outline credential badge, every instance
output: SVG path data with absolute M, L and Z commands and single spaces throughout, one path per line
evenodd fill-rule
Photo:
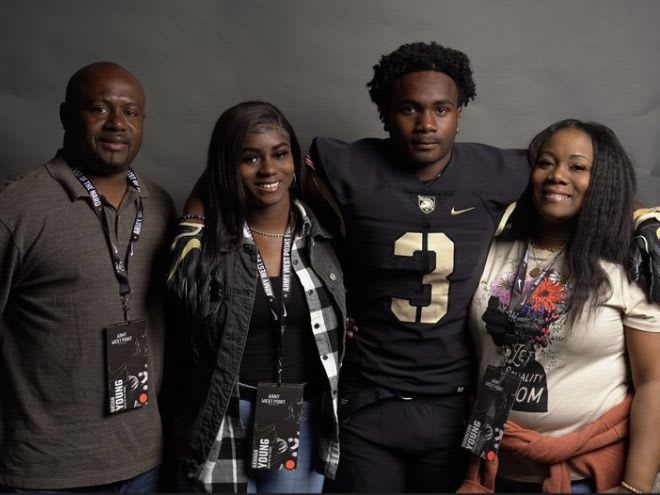
M 435 210 L 436 202 L 434 196 L 430 196 L 418 195 L 418 205 L 421 211 L 426 214 L 429 214 Z

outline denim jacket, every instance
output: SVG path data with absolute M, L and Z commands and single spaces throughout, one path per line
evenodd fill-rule
M 185 382 L 185 390 L 177 391 L 176 396 L 187 395 L 174 420 L 175 451 L 187 474 L 200 489 L 210 491 L 245 492 L 244 445 L 244 430 L 239 418 L 237 384 L 241 360 L 247 337 L 258 282 L 256 244 L 246 236 L 237 247 L 221 248 L 221 258 L 210 280 L 201 280 L 199 267 L 204 229 L 201 225 L 182 222 L 172 245 L 173 264 L 166 284 L 178 311 L 186 316 L 179 333 L 192 363 L 179 378 Z M 332 479 L 335 474 L 339 458 L 337 406 L 337 384 L 339 367 L 343 352 L 346 315 L 343 276 L 332 246 L 332 238 L 318 223 L 315 216 L 298 201 L 294 203 L 303 221 L 301 232 L 294 239 L 291 256 L 292 267 L 303 286 L 320 359 L 327 378 L 327 386 L 322 397 L 319 443 L 319 471 Z M 328 289 L 320 299 L 317 288 L 322 286 Z

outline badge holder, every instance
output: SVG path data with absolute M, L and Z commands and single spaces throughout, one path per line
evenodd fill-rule
M 148 337 L 144 320 L 134 320 L 111 325 L 105 329 L 106 343 L 107 376 L 108 396 L 108 413 L 113 414 L 143 407 L 149 403 Z
M 484 374 L 461 446 L 488 461 L 494 461 L 504 433 L 504 426 L 513 407 L 522 379 L 503 366 L 495 366 L 489 365 Z M 529 241 L 517 270 L 511 289 L 511 296 L 508 309 L 504 317 L 491 319 L 492 329 L 487 330 L 494 336 L 494 341 L 502 340 L 505 349 L 504 364 L 513 356 L 513 349 L 515 345 L 530 346 L 528 352 L 533 353 L 533 348 L 528 329 L 519 321 L 518 314 L 528 296 L 533 293 L 541 282 L 549 273 L 564 248 L 558 251 L 543 271 L 538 274 L 532 286 L 525 290 L 525 284 L 531 241 Z
M 297 466 L 298 449 L 300 438 L 300 424 L 304 385 L 300 384 L 260 382 L 257 388 L 251 457 L 251 468 L 256 469 L 268 469 L 275 470 L 279 469 L 294 470 Z
M 516 395 L 521 379 L 501 367 L 491 366 L 487 368 L 478 391 L 477 400 L 471 413 L 461 446 L 482 458 L 489 461 L 493 461 L 499 448 L 504 432 L 504 427 L 514 403 Z

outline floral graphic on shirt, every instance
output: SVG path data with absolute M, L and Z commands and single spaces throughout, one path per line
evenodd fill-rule
M 531 277 L 526 278 L 523 289 L 523 293 L 526 297 L 522 306 L 517 311 L 517 320 L 522 327 L 527 328 L 536 348 L 549 346 L 550 341 L 551 325 L 565 314 L 566 308 L 565 300 L 568 288 L 564 277 L 552 268 L 548 273 L 544 274 L 542 280 L 538 281 Z M 489 286 L 490 297 L 497 299 L 499 308 L 503 313 L 507 313 L 511 298 L 511 291 L 516 274 L 512 272 L 500 274 Z M 530 291 L 536 282 L 536 287 Z M 493 306 L 492 301 L 489 306 Z
M 544 354 L 551 350 L 552 334 L 551 329 L 554 323 L 566 314 L 566 294 L 569 289 L 564 277 L 554 269 L 550 269 L 536 278 L 527 276 L 524 282 L 522 291 L 523 297 L 522 304 L 515 309 L 515 315 L 510 314 L 511 295 L 516 273 L 509 271 L 501 273 L 487 285 L 488 299 L 488 306 L 482 317 L 488 333 L 496 346 L 502 348 L 506 362 L 507 369 L 521 379 L 512 410 L 526 412 L 543 413 L 548 411 L 548 392 L 546 371 L 541 363 L 537 360 L 538 354 Z M 504 346 L 507 339 L 514 339 Z
M 489 288 L 491 295 L 495 297 L 504 305 L 508 308 L 511 298 L 511 290 L 514 281 L 515 273 L 511 272 L 510 273 L 502 274 L 502 276 L 494 281 Z M 527 293 L 533 284 L 533 279 L 529 278 L 524 281 L 523 293 Z
M 558 309 L 558 305 L 562 303 L 563 300 L 564 286 L 547 278 L 544 278 L 529 297 L 529 303 L 532 309 L 537 313 L 548 314 L 552 314 Z

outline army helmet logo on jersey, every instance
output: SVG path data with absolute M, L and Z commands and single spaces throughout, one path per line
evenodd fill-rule
M 418 205 L 421 211 L 426 214 L 429 214 L 435 210 L 436 202 L 434 196 L 430 196 L 418 195 Z

